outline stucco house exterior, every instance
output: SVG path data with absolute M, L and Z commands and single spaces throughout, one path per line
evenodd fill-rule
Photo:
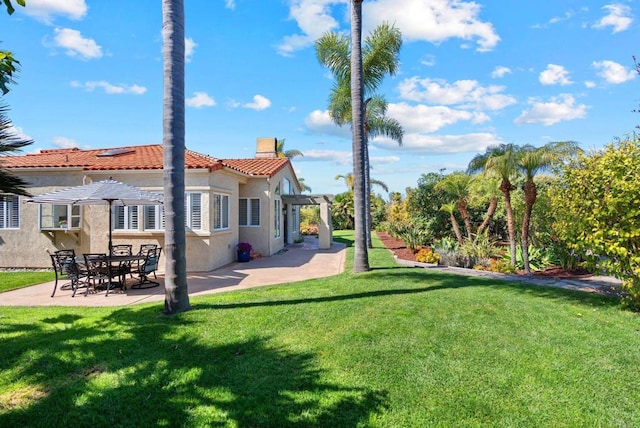
M 250 159 L 220 159 L 187 150 L 185 160 L 185 195 L 187 270 L 192 271 L 208 271 L 237 260 L 236 244 L 249 241 L 256 253 L 267 256 L 277 253 L 299 237 L 299 206 L 285 202 L 286 195 L 300 195 L 300 186 L 289 159 L 276 157 L 276 138 L 258 138 L 256 156 Z M 132 244 L 135 252 L 140 244 L 151 243 L 164 244 L 163 206 L 114 206 L 111 226 L 107 205 L 59 205 L 26 203 L 28 198 L 5 194 L 0 200 L 0 267 L 43 268 L 52 266 L 47 251 L 74 248 L 77 254 L 107 251 L 109 227 L 113 230 L 113 244 Z M 27 190 L 34 195 L 111 178 L 150 191 L 163 193 L 163 145 L 145 145 L 83 150 L 77 148 L 44 150 L 39 153 L 0 157 L 0 166 L 30 183 Z

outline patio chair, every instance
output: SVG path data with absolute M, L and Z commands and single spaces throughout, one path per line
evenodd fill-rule
M 53 254 L 49 253 L 55 274 L 55 279 L 54 288 L 51 297 L 54 297 L 59 281 L 69 280 L 69 283 L 61 285 L 59 289 L 72 289 L 73 291 L 72 297 L 74 297 L 78 289 L 82 286 L 87 286 L 86 277 L 87 279 L 87 272 L 76 261 L 75 251 L 71 249 L 69 250 L 59 250 L 54 252 Z
M 113 245 L 111 249 L 111 256 L 132 256 L 132 244 L 119 244 L 117 245 Z M 133 277 L 131 268 L 132 264 L 132 260 L 124 260 L 120 261 L 117 267 L 118 271 L 123 279 L 123 281 L 129 273 L 133 279 Z M 126 288 L 126 283 L 123 282 L 123 286 Z
M 123 275 L 118 270 L 118 266 L 113 266 L 109 259 L 105 253 L 85 253 L 84 256 L 86 266 L 88 274 L 88 278 L 93 287 L 94 291 L 98 291 L 98 287 L 103 287 L 107 290 L 105 296 L 108 296 L 110 289 L 119 288 L 122 290 L 124 287 Z M 88 285 L 84 295 L 88 295 L 89 289 Z M 114 281 L 115 277 L 119 280 Z
M 138 253 L 138 255 L 142 255 L 146 256 L 149 250 L 154 250 L 159 246 L 156 244 L 141 244 Z
M 156 287 L 160 285 L 157 281 L 152 281 L 148 276 L 153 273 L 155 279 L 157 279 L 156 272 L 157 271 L 162 248 L 160 247 L 153 249 L 149 249 L 146 254 L 144 260 L 140 261 L 135 272 L 138 276 L 139 281 L 130 287 L 133 289 L 142 289 Z

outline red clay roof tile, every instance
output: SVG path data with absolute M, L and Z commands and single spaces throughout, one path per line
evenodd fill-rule
M 163 145 L 146 145 L 84 150 L 76 148 L 66 149 L 50 149 L 42 150 L 38 153 L 22 155 L 0 156 L 0 167 L 8 169 L 23 168 L 81 168 L 85 170 L 128 170 L 163 169 Z M 222 160 L 186 149 L 185 156 L 185 169 L 207 169 L 214 171 L 225 167 L 252 176 L 273 176 L 290 162 L 288 158 L 230 159 Z M 110 156 L 108 152 L 115 153 Z

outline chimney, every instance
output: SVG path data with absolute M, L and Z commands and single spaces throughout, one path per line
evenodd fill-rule
M 255 155 L 255 158 L 277 158 L 277 139 L 272 137 L 268 138 L 257 138 L 257 147 Z

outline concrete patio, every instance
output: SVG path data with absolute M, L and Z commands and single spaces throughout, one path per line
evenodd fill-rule
M 316 237 L 306 237 L 305 242 L 289 246 L 278 254 L 268 257 L 259 258 L 246 263 L 234 263 L 209 272 L 196 272 L 188 274 L 188 289 L 191 297 L 234 290 L 299 281 L 308 279 L 332 276 L 343 272 L 346 252 L 344 244 L 333 242 L 329 250 L 319 250 Z M 115 291 L 106 296 L 104 292 L 83 296 L 84 289 L 80 289 L 74 298 L 71 290 L 57 290 L 55 296 L 51 297 L 54 283 L 53 281 L 0 294 L 0 306 L 125 306 L 143 303 L 164 301 L 164 277 L 160 273 L 157 278 L 161 286 L 145 289 L 128 289 L 124 292 Z

